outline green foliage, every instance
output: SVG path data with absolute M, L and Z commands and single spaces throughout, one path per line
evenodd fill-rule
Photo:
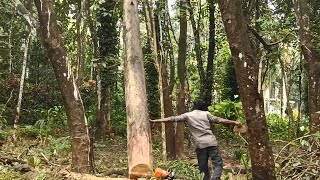
M 169 169 L 175 169 L 177 173 L 177 176 L 183 178 L 181 179 L 190 180 L 202 180 L 204 176 L 203 174 L 200 174 L 199 170 L 195 167 L 190 165 L 190 162 L 184 161 L 170 161 L 169 164 Z
M 35 127 L 39 129 L 40 132 L 46 134 L 50 133 L 65 132 L 67 128 L 67 119 L 65 111 L 63 107 L 61 106 L 56 106 L 47 110 L 40 110 L 42 118 L 38 120 L 35 124 Z
M 223 117 L 232 120 L 237 120 L 241 122 L 245 122 L 243 121 L 245 120 L 242 108 L 242 103 L 240 102 L 234 102 L 230 100 L 226 100 L 219 103 L 216 103 L 213 107 L 211 106 L 208 108 L 210 112 L 214 115 L 219 117 Z
M 159 89 L 157 85 L 158 83 L 158 74 L 155 63 L 153 52 L 151 48 L 151 43 L 149 38 L 144 38 L 145 42 L 145 43 L 143 47 L 143 51 L 145 62 L 146 82 L 146 86 L 148 102 L 148 107 L 150 119 L 156 119 L 160 117 L 160 100 Z
M 126 136 L 127 128 L 126 109 L 125 110 L 126 104 L 125 106 L 124 91 L 124 84 L 122 83 L 118 83 L 113 87 L 112 92 L 116 92 L 111 94 L 111 108 L 112 106 L 111 113 L 111 123 L 113 131 L 113 132 L 121 135 Z M 119 73 L 118 79 L 120 79 L 123 83 L 123 73 Z
M 5 108 L 0 106 L 0 129 L 3 129 L 7 124 L 6 118 L 2 115 L 5 110 Z
M 119 58 L 119 35 L 118 22 L 121 17 L 122 13 L 121 12 L 121 8 L 120 4 L 114 1 L 108 0 L 100 4 L 100 8 L 98 10 L 97 16 L 97 20 L 100 25 L 97 34 L 99 38 L 99 42 L 100 46 L 99 45 L 100 59 L 94 63 L 96 63 L 95 66 L 101 70 L 101 77 L 102 87 L 105 88 L 108 86 L 113 85 L 117 80 L 117 76 L 118 66 L 120 65 Z
M 0 180 L 8 180 L 19 179 L 20 175 L 20 173 L 15 171 L 10 167 L 2 166 L 0 166 Z
M 288 133 L 288 122 L 286 119 L 282 118 L 277 114 L 270 114 L 266 116 L 267 120 L 267 124 L 269 128 L 269 134 L 270 134 L 272 139 L 282 139 L 287 137 Z
M 23 137 L 25 137 L 36 138 L 40 136 L 44 135 L 46 135 L 42 133 L 44 132 L 40 130 L 42 129 L 35 128 L 37 127 L 31 125 L 27 125 L 27 126 L 22 127 L 18 129 L 18 136 Z
M 240 100 L 239 96 L 240 94 L 238 85 L 236 77 L 236 74 L 234 66 L 233 61 L 234 60 L 230 59 L 227 66 L 227 71 L 226 76 L 224 81 L 225 87 L 223 92 L 222 93 L 222 99 L 229 99 L 232 101 L 238 101 Z
M 49 145 L 47 149 L 45 149 L 45 150 L 50 152 L 58 157 L 60 156 L 67 157 L 71 149 L 70 138 L 70 136 L 56 138 L 52 136 L 49 136 L 48 139 L 50 143 L 50 147 Z

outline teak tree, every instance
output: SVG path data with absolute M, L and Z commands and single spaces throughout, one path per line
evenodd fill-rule
M 72 162 L 72 167 L 73 171 L 87 173 L 92 172 L 92 153 L 90 147 L 90 142 L 88 126 L 82 101 L 79 91 L 73 76 L 70 63 L 58 28 L 56 16 L 51 0 L 34 0 L 37 8 L 40 23 L 40 27 L 42 38 L 44 48 L 45 48 L 53 68 L 59 86 L 67 116 L 71 140 Z
M 275 165 L 273 159 L 272 149 L 270 145 L 268 134 L 268 129 L 264 112 L 263 101 L 263 97 L 258 91 L 258 82 L 259 60 L 255 57 L 252 49 L 247 31 L 247 26 L 243 14 L 241 1 L 239 0 L 230 1 L 218 0 L 218 2 L 227 37 L 231 51 L 235 67 L 237 80 L 240 88 L 240 94 L 247 125 L 248 125 L 248 136 L 249 150 L 251 158 L 253 179 L 266 179 L 271 180 L 276 179 L 275 174 Z
M 178 75 L 179 83 L 177 89 L 178 93 L 177 100 L 177 114 L 181 114 L 185 113 L 185 90 L 186 68 L 186 62 L 187 40 L 187 26 L 186 5 L 187 5 L 185 1 L 180 1 L 179 3 L 180 9 L 180 31 L 179 40 L 178 47 L 179 45 L 178 56 Z M 177 158 L 181 158 L 183 154 L 184 148 L 184 123 L 182 122 L 177 123 L 175 138 L 175 142 L 176 140 L 175 146 L 176 154 Z
M 129 176 L 131 178 L 135 177 L 134 171 L 135 167 L 138 167 L 143 164 L 146 172 L 139 172 L 147 174 L 152 167 L 152 153 L 151 138 L 150 125 L 148 115 L 147 99 L 143 58 L 141 43 L 138 10 L 138 0 L 124 0 L 123 5 L 123 28 L 125 51 L 125 94 L 127 117 L 127 132 L 128 146 L 127 144 L 128 152 Z
M 317 133 L 320 129 L 320 112 L 319 114 L 320 106 L 320 64 L 319 59 L 317 59 L 316 51 L 312 41 L 311 33 L 310 29 L 309 10 L 309 3 L 305 0 L 293 0 L 295 12 L 297 17 L 299 30 L 300 42 L 303 55 L 307 63 L 308 81 L 308 104 L 310 120 L 310 133 Z

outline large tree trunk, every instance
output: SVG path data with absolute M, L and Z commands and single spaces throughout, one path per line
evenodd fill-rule
M 139 166 L 139 164 L 143 164 L 147 167 L 144 173 L 148 174 L 152 167 L 152 152 L 150 127 L 148 115 L 147 100 L 143 59 L 140 36 L 139 18 L 138 13 L 138 0 L 124 0 L 123 12 L 124 16 L 123 25 L 124 29 L 125 59 L 125 93 L 127 116 L 128 159 L 129 169 L 129 177 L 134 178 L 134 169 L 132 168 Z
M 51 0 L 35 0 L 35 2 L 38 12 L 43 43 L 54 70 L 55 75 L 62 95 L 65 109 L 67 114 L 71 140 L 72 162 L 72 167 L 73 171 L 87 173 L 92 171 L 92 164 L 89 133 L 87 121 L 81 97 L 73 76 L 70 63 L 60 34 L 58 28 L 56 17 Z
M 272 149 L 270 145 L 266 120 L 264 112 L 262 95 L 258 91 L 258 77 L 259 63 L 258 58 L 254 57 L 253 52 L 247 32 L 247 26 L 243 15 L 241 2 L 240 0 L 228 1 L 218 0 L 220 10 L 232 55 L 234 63 L 238 82 L 240 89 L 240 94 L 248 128 L 248 134 L 249 150 L 252 162 L 253 180 L 258 180 L 266 179 L 271 180 L 276 179 L 275 174 L 275 167 L 273 159 Z
M 309 5 L 308 1 L 304 0 L 293 0 L 295 12 L 298 20 L 299 33 L 302 52 L 307 63 L 308 81 L 309 81 L 308 88 L 308 104 L 310 120 L 310 133 L 317 133 L 320 129 L 320 113 L 316 113 L 320 110 L 320 63 L 316 55 L 315 48 L 313 44 L 310 30 L 309 9 Z
M 177 113 L 180 114 L 185 113 L 185 83 L 186 73 L 185 75 L 186 69 L 186 63 L 187 37 L 187 26 L 186 5 L 187 5 L 184 1 L 180 1 L 180 33 L 179 40 L 178 61 L 178 73 L 179 83 L 177 88 L 178 92 L 177 101 Z M 176 128 L 176 134 L 175 138 L 176 144 L 175 142 L 176 154 L 177 158 L 182 158 L 184 149 L 184 123 L 182 122 L 178 122 Z
M 24 82 L 24 81 L 26 77 L 26 73 L 28 56 L 28 52 L 30 48 L 32 39 L 32 35 L 31 28 L 28 28 L 28 36 L 25 40 L 24 47 L 24 53 L 22 67 L 20 82 L 20 86 L 19 91 L 18 100 L 16 108 L 16 113 L 14 123 L 14 128 L 15 130 L 13 138 L 15 143 L 17 141 L 16 132 L 17 128 L 18 130 L 18 125 L 20 116 L 21 106 L 23 96 Z

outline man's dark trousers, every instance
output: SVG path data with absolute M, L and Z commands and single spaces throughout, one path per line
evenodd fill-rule
M 200 149 L 196 149 L 196 151 L 198 162 L 199 169 L 201 173 L 205 173 L 203 174 L 205 175 L 203 180 L 219 180 L 221 176 L 223 167 L 223 163 L 219 149 L 217 146 L 212 146 L 208 147 Z M 212 177 L 210 177 L 208 166 L 208 162 L 209 156 L 212 161 L 214 166 L 214 169 Z

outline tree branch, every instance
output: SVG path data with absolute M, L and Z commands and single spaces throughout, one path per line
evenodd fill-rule
M 260 42 L 262 45 L 263 43 L 264 48 L 268 50 L 269 51 L 271 51 L 271 47 L 278 44 L 282 42 L 287 38 L 290 33 L 288 33 L 280 40 L 275 42 L 269 43 L 253 28 L 246 22 L 248 29 Z
M 19 14 L 26 20 L 31 28 L 37 28 L 38 26 L 38 24 L 34 17 L 32 15 L 19 0 L 11 0 L 11 5 L 18 13 Z

